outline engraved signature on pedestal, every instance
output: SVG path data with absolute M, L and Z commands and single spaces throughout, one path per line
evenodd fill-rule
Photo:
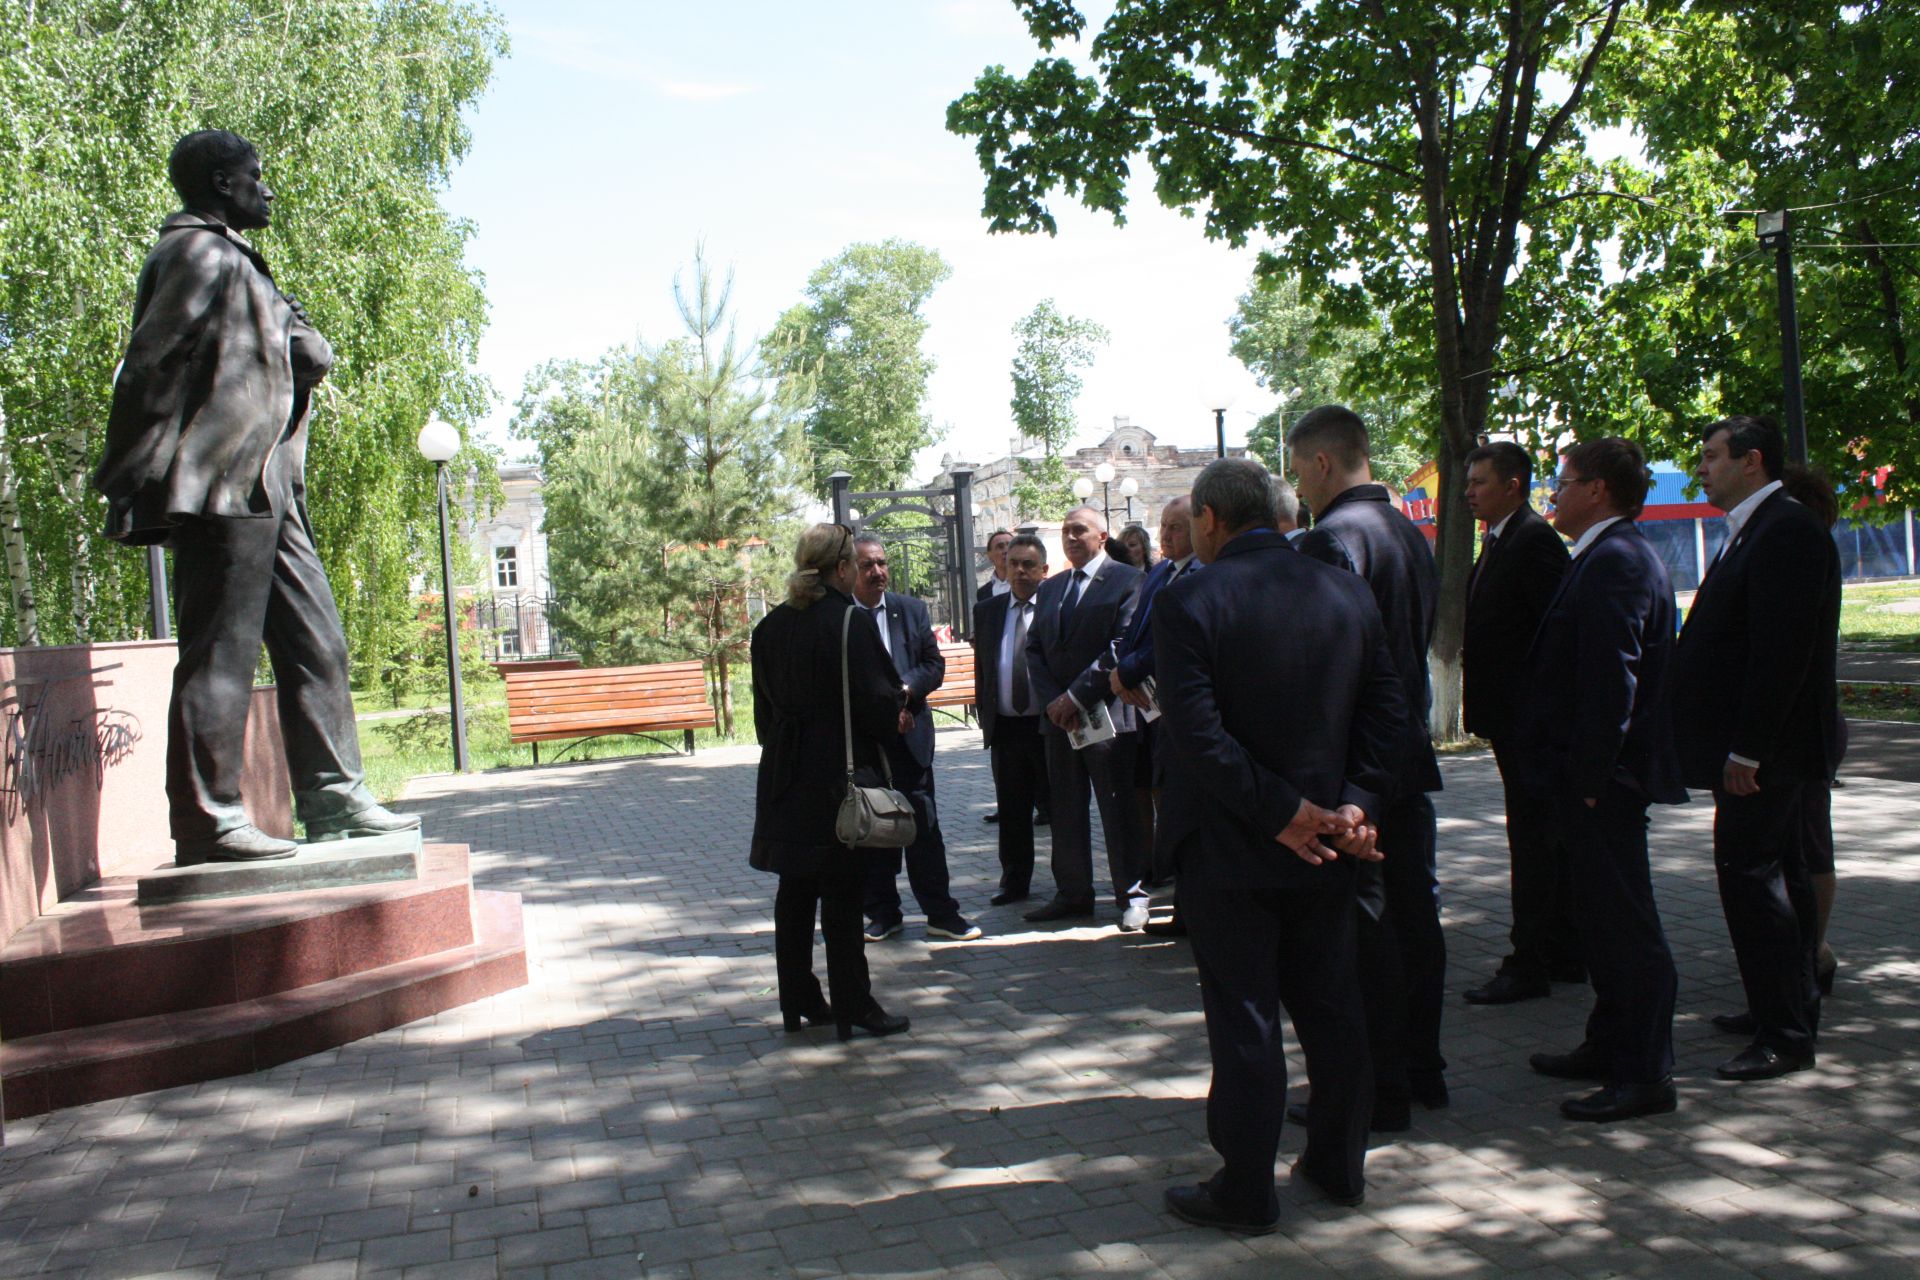
M 64 779 L 76 775 L 90 776 L 97 790 L 103 783 L 106 770 L 126 759 L 143 736 L 141 723 L 134 713 L 110 707 L 94 707 L 83 713 L 63 716 L 47 713 L 48 698 L 59 686 L 85 681 L 105 684 L 95 678 L 122 665 L 115 662 L 83 673 L 50 679 L 24 678 L 0 684 L 0 756 L 0 796 L 4 796 L 4 819 L 9 823 L 53 791 Z

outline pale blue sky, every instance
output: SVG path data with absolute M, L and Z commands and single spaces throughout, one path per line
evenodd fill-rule
M 930 302 L 927 347 L 938 362 L 927 407 L 949 435 L 919 459 L 923 477 L 947 450 L 980 462 L 1006 452 L 1012 324 L 1043 297 L 1108 326 L 1115 338 L 1085 379 L 1081 444 L 1098 440 L 1122 413 L 1174 444 L 1211 444 L 1213 416 L 1204 408 L 1225 376 L 1237 397 L 1228 432 L 1236 440 L 1273 400 L 1229 359 L 1225 324 L 1252 271 L 1254 254 L 1206 242 L 1198 224 L 1161 209 L 1144 183 L 1124 229 L 1061 203 L 1059 237 L 988 236 L 980 213 L 982 178 L 968 142 L 944 131 L 945 105 L 995 61 L 1022 72 L 1037 54 L 1009 0 L 823 0 L 806 4 L 714 0 L 697 5 L 648 0 L 499 0 L 514 46 L 472 119 L 475 143 L 445 198 L 449 209 L 479 225 L 469 260 L 485 273 L 492 315 L 479 364 L 502 398 L 486 432 L 504 445 L 510 408 L 530 367 L 555 356 L 589 359 L 623 340 L 661 341 L 677 332 L 671 285 L 703 238 L 711 261 L 735 268 L 734 304 L 743 334 L 761 333 L 798 298 L 810 271 L 851 242 L 901 236 L 938 249 L 955 271 Z

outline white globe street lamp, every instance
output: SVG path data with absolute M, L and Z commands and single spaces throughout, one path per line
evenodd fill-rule
M 458 637 L 451 572 L 446 465 L 461 449 L 461 439 L 457 429 L 437 419 L 430 419 L 417 437 L 417 447 L 422 456 L 435 465 L 443 584 L 443 597 L 448 657 L 453 754 L 456 771 L 463 773 L 470 770 L 458 649 Z

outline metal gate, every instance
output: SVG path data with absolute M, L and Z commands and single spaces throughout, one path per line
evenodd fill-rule
M 974 543 L 971 468 L 952 470 L 953 485 L 947 488 L 859 492 L 850 492 L 851 474 L 838 470 L 829 477 L 834 520 L 858 531 L 869 528 L 888 546 L 890 563 L 897 548 L 902 566 L 895 579 L 904 585 L 915 575 L 915 560 L 926 556 L 932 563 L 935 599 L 929 602 L 936 626 L 945 621 L 959 639 L 970 636 L 972 605 L 977 587 L 981 550 Z M 896 513 L 928 516 L 931 524 L 911 527 L 874 527 L 874 522 Z

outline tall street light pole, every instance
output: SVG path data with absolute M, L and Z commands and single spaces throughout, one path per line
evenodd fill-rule
M 1761 245 L 1775 250 L 1778 287 L 1782 354 L 1783 404 L 1789 458 L 1804 465 L 1808 455 L 1792 255 L 1790 212 L 1784 210 L 1759 214 L 1756 220 L 1756 232 Z
M 456 772 L 466 773 L 470 770 L 458 645 L 458 635 L 451 567 L 446 464 L 459 452 L 461 441 L 456 429 L 436 419 L 428 422 L 418 437 L 417 446 L 422 456 L 436 465 L 436 475 L 444 610 L 448 657 L 453 754 Z
M 1097 481 L 1101 484 L 1103 501 L 1103 522 L 1110 525 L 1110 498 L 1109 487 L 1115 475 L 1115 467 L 1109 462 L 1102 462 L 1096 466 L 1094 474 Z

